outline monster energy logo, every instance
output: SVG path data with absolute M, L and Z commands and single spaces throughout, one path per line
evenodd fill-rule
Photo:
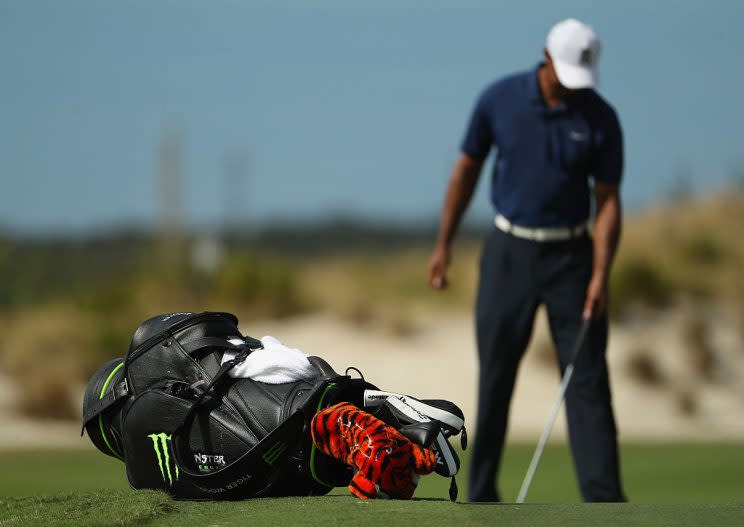
M 269 465 L 273 465 L 274 463 L 285 450 L 286 450 L 287 446 L 286 442 L 280 442 L 275 444 L 267 451 L 263 454 L 262 459 Z
M 150 438 L 153 442 L 153 446 L 157 459 L 159 468 L 164 482 L 166 482 L 166 475 L 169 486 L 173 484 L 173 480 L 170 466 L 169 443 L 171 436 L 164 433 L 157 434 L 151 434 L 146 437 Z M 174 459 L 175 479 L 178 480 L 179 476 L 179 469 Z

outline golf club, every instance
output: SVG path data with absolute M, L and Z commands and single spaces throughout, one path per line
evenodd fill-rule
M 591 321 L 591 318 L 586 318 L 582 321 L 572 354 L 570 363 L 566 367 L 560 387 L 558 396 L 554 403 L 546 426 L 540 438 L 536 449 L 522 484 L 517 498 L 515 503 L 523 503 L 545 446 L 551 432 L 559 411 L 569 383 L 572 376 L 577 358 L 582 347 Z

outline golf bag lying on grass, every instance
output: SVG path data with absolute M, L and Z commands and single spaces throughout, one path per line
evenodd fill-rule
M 235 378 L 228 373 L 264 344 L 239 332 L 236 316 L 226 313 L 169 313 L 146 320 L 136 332 L 125 358 L 109 361 L 96 372 L 87 387 L 83 403 L 83 427 L 98 450 L 124 461 L 128 480 L 133 489 L 161 489 L 178 499 L 241 499 L 264 496 L 323 495 L 336 486 L 347 486 L 358 497 L 411 497 L 419 476 L 433 471 L 452 479 L 450 498 L 456 500 L 455 475 L 459 468 L 459 459 L 446 438 L 462 433 L 463 449 L 466 443 L 463 414 L 454 403 L 440 400 L 418 400 L 406 395 L 381 391 L 363 379 L 338 374 L 320 357 L 309 357 L 311 377 L 272 385 L 249 378 Z

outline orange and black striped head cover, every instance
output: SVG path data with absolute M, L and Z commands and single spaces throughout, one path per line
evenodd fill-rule
M 341 402 L 314 415 L 311 425 L 312 438 L 317 448 L 322 452 L 354 468 L 356 472 L 349 486 L 350 492 L 361 499 L 384 497 L 400 499 L 410 499 L 415 491 L 420 475 L 430 474 L 436 466 L 436 458 L 433 452 L 412 442 L 392 427 L 368 413 L 347 402 Z

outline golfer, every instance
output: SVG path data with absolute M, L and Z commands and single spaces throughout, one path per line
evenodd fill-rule
M 547 37 L 543 61 L 535 68 L 500 79 L 486 88 L 477 101 L 447 188 L 438 237 L 428 268 L 430 286 L 439 290 L 446 288 L 452 241 L 490 151 L 495 150 L 490 198 L 495 209 L 494 226 L 482 250 L 476 310 L 476 331 L 480 365 L 478 414 L 469 480 L 470 501 L 500 501 L 496 480 L 503 448 L 511 396 L 519 363 L 530 338 L 537 307 L 545 304 L 561 370 L 567 366 L 583 318 L 592 319 L 566 398 L 569 438 L 583 500 L 613 502 L 625 500 L 620 480 L 616 433 L 605 357 L 608 325 L 606 313 L 608 278 L 621 227 L 621 209 L 619 189 L 623 165 L 622 132 L 614 109 L 595 91 L 600 42 L 592 27 L 570 18 L 554 25 Z

